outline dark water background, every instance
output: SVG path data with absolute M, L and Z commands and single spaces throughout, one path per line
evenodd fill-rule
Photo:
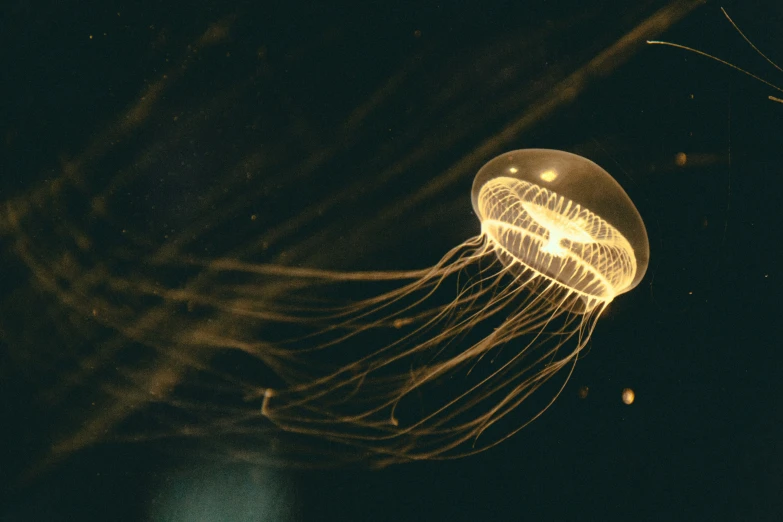
M 776 91 L 706 59 L 674 49 L 637 43 L 647 38 L 665 39 L 707 50 L 782 85 L 783 75 L 756 55 L 723 17 L 718 4 L 658 1 L 414 3 L 368 2 L 348 9 L 307 3 L 11 2 L 0 8 L 2 140 L 0 179 L 2 257 L 0 519 L 15 520 L 779 520 L 783 513 L 780 280 L 783 105 L 766 99 Z M 638 205 L 651 237 L 651 265 L 641 286 L 613 303 L 560 399 L 543 416 L 504 445 L 458 461 L 405 464 L 384 469 L 286 470 L 212 459 L 197 461 L 152 443 L 117 443 L 111 432 L 129 419 L 115 416 L 106 425 L 106 435 L 52 460 L 51 449 L 113 408 L 107 381 L 123 390 L 122 365 L 161 365 L 160 354 L 138 355 L 131 346 L 102 357 L 109 333 L 83 319 L 78 303 L 66 303 L 37 279 L 52 266 L 71 266 L 82 276 L 107 263 L 132 280 L 141 269 L 130 259 L 107 261 L 108 252 L 122 251 L 124 233 L 132 243 L 204 256 L 242 255 L 249 261 L 348 269 L 418 268 L 432 264 L 449 248 L 479 232 L 468 198 L 473 175 L 482 164 L 505 150 L 534 147 L 561 149 L 587 156 L 611 172 Z M 773 59 L 783 63 L 782 8 L 775 2 L 727 2 L 723 5 L 747 36 Z M 690 11 L 660 31 L 639 36 L 633 30 L 664 8 Z M 159 281 L 175 287 L 192 273 L 156 271 Z M 634 388 L 637 402 L 628 407 L 619 400 L 624 387 Z M 98 369 L 80 373 L 79 362 L 90 358 Z M 146 304 L 113 298 L 118 309 Z M 599 63 L 594 59 L 613 47 L 621 50 Z

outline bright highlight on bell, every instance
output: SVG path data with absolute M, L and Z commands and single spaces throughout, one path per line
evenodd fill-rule
M 646 271 L 649 255 L 647 234 L 639 213 L 619 184 L 604 169 L 582 157 L 561 151 L 532 149 L 508 152 L 488 162 L 474 177 L 472 205 L 481 223 L 481 234 L 452 249 L 432 268 L 405 272 L 337 272 L 276 267 L 263 269 L 294 282 L 300 294 L 330 287 L 340 296 L 362 291 L 366 297 L 350 304 L 307 308 L 280 301 L 262 315 L 268 320 L 295 326 L 296 335 L 284 336 L 262 352 L 285 384 L 260 390 L 261 413 L 282 430 L 356 448 L 367 457 L 384 463 L 418 459 L 446 458 L 473 453 L 499 443 L 539 416 L 563 390 L 580 350 L 585 347 L 602 311 L 615 297 L 636 287 Z

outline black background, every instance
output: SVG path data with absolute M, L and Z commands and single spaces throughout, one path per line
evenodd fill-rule
M 783 513 L 779 289 L 783 105 L 767 99 L 775 90 L 703 57 L 667 47 L 630 43 L 627 52 L 569 85 L 569 78 L 659 10 L 687 2 L 367 2 L 350 7 L 274 2 L 11 2 L 0 9 L 2 116 L 1 198 L 2 292 L 0 519 L 19 520 L 779 520 Z M 562 149 L 586 156 L 610 171 L 635 201 L 649 229 L 652 262 L 640 287 L 613 302 L 560 399 L 541 418 L 507 442 L 481 455 L 454 461 L 405 464 L 382 469 L 292 470 L 184 457 L 150 443 L 130 444 L 113 439 L 113 423 L 91 444 L 51 459 L 50 449 L 109 409 L 112 370 L 78 373 L 79 361 L 100 358 L 105 333 L 87 324 L 80 304 L 66 302 L 37 278 L 80 244 L 62 231 L 81 230 L 92 246 L 75 262 L 79 273 L 92 273 L 115 249 L 120 229 L 158 245 L 180 237 L 179 249 L 208 256 L 224 254 L 252 240 L 261 244 L 248 260 L 347 269 L 417 268 L 433 264 L 446 249 L 479 232 L 468 198 L 473 175 L 483 163 L 506 150 L 534 147 Z M 696 46 L 782 85 L 783 76 L 748 47 L 714 3 L 706 1 L 663 32 L 643 36 Z M 783 61 L 782 8 L 775 2 L 722 3 L 745 34 L 773 60 Z M 101 218 L 86 218 L 85 201 L 125 175 L 134 179 Z M 623 387 L 634 388 L 637 402 L 627 407 L 619 400 Z M 115 296 L 114 307 L 144 307 Z M 572 100 L 556 96 L 567 85 L 574 88 Z M 63 387 L 66 374 L 83 376 Z M 122 359 L 99 364 L 120 368 Z M 265 233 L 284 230 L 266 243 Z

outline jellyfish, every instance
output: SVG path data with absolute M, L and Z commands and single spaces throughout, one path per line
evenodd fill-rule
M 530 149 L 507 152 L 491 160 L 478 171 L 472 187 L 472 205 L 482 227 L 479 234 L 451 250 L 431 268 L 404 272 L 339 272 L 213 261 L 211 269 L 261 274 L 288 281 L 288 291 L 251 309 L 245 304 L 231 310 L 270 323 L 263 352 L 281 378 L 280 385 L 259 389 L 260 413 L 281 431 L 353 447 L 387 462 L 456 457 L 480 451 L 505 440 L 543 413 L 563 389 L 580 352 L 586 347 L 601 313 L 615 297 L 636 287 L 645 273 L 650 253 L 643 219 L 626 193 L 604 169 L 584 157 L 558 150 Z M 339 295 L 365 294 L 361 298 L 341 304 L 333 302 Z

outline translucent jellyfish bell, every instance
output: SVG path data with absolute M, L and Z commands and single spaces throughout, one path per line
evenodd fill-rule
M 473 207 L 482 224 L 482 231 L 495 246 L 498 257 L 511 269 L 519 271 L 529 270 L 552 280 L 564 290 L 579 295 L 588 310 L 634 288 L 645 274 L 649 257 L 648 239 L 642 219 L 634 205 L 620 186 L 606 171 L 586 158 L 562 151 L 541 149 L 529 149 L 508 152 L 489 161 L 475 176 L 472 192 Z

